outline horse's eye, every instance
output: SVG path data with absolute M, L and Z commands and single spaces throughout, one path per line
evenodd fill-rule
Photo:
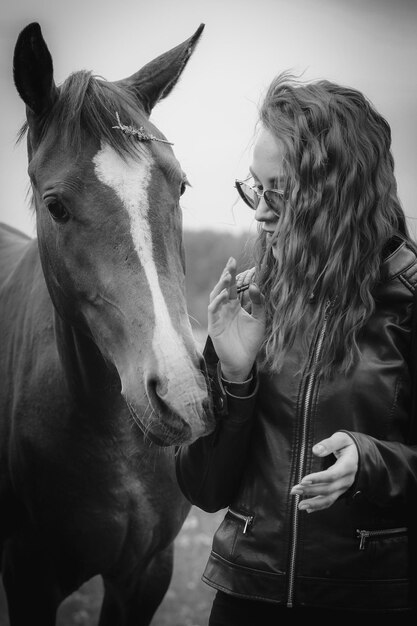
M 183 179 L 181 183 L 180 192 L 181 197 L 183 195 L 187 187 L 191 186 L 187 178 L 186 177 L 184 178 Z
M 57 200 L 52 198 L 48 200 L 47 199 L 46 204 L 49 212 L 52 218 L 56 221 L 62 223 L 66 222 L 70 218 L 69 214 L 63 204 Z

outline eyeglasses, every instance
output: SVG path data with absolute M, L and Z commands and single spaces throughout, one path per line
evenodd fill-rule
M 283 204 L 284 190 L 280 189 L 267 189 L 261 192 L 260 192 L 253 186 L 248 185 L 245 181 L 235 180 L 235 186 L 239 194 L 243 200 L 252 210 L 256 210 L 262 198 L 264 198 L 265 202 L 270 209 L 279 216 L 282 209 Z

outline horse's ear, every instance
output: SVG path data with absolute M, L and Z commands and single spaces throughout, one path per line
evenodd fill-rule
M 140 101 L 146 113 L 149 115 L 158 101 L 166 97 L 171 91 L 177 82 L 194 50 L 204 28 L 205 24 L 201 24 L 196 31 L 191 37 L 182 43 L 154 59 L 133 75 L 117 82 L 118 85 L 125 87 L 134 92 Z
M 57 96 L 57 90 L 53 76 L 53 67 L 52 58 L 43 37 L 38 23 L 31 23 L 22 30 L 18 37 L 14 51 L 13 66 L 13 73 L 16 89 L 31 113 L 39 116 L 45 113 L 53 104 Z

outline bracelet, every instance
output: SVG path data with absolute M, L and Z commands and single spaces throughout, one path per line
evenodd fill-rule
M 246 380 L 241 382 L 233 381 L 228 381 L 222 377 L 221 382 L 226 392 L 233 396 L 238 397 L 246 397 L 250 395 L 250 391 L 252 387 L 253 376 L 252 375 Z
M 225 379 L 222 375 L 221 377 L 222 383 L 225 384 L 229 386 L 230 385 L 238 387 L 242 387 L 249 384 L 253 379 L 253 375 L 251 375 L 247 380 L 243 381 L 232 381 Z
M 253 385 L 254 375 L 253 369 L 250 373 L 250 375 L 247 380 L 243 381 L 230 381 L 226 379 L 222 376 L 221 365 L 220 360 L 217 363 L 217 380 L 220 387 L 221 392 L 226 398 L 226 390 L 231 396 L 242 397 L 246 397 Z

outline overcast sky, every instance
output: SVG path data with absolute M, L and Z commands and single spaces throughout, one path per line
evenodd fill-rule
M 206 24 L 202 39 L 174 91 L 154 109 L 152 119 L 174 145 L 174 150 L 193 187 L 183 196 L 184 227 L 193 229 L 206 228 L 229 230 L 236 233 L 253 229 L 253 215 L 240 201 L 235 204 L 234 179 L 245 175 L 250 161 L 250 147 L 260 99 L 273 75 L 288 69 L 309 79 L 325 78 L 363 90 L 392 126 L 393 150 L 400 196 L 413 233 L 417 234 L 417 203 L 415 199 L 417 184 L 417 0 L 118 0 L 3 0 L 0 21 L 0 78 L 1 100 L 0 149 L 1 200 L 0 219 L 33 235 L 35 226 L 27 204 L 26 150 L 24 145 L 15 146 L 16 134 L 24 118 L 24 107 L 15 90 L 12 78 L 12 59 L 15 42 L 20 30 L 31 21 L 38 21 L 54 61 L 55 81 L 60 84 L 73 71 L 87 69 L 109 80 L 117 80 L 132 74 L 148 61 L 188 38 L 202 22 Z

